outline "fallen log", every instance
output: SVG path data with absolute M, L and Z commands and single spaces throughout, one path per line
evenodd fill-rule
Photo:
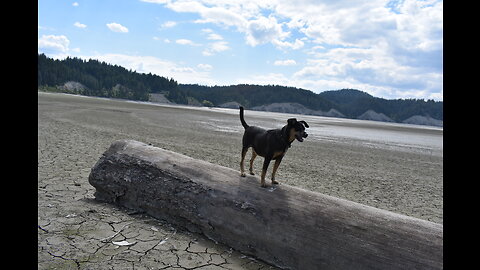
M 121 140 L 113 143 L 91 170 L 89 181 L 96 189 L 95 198 L 147 213 L 156 218 L 163 219 L 192 231 L 201 233 L 214 240 L 225 244 L 245 254 L 251 255 L 278 267 L 288 269 L 443 269 L 443 225 L 383 210 L 282 184 L 271 188 L 261 188 L 255 176 L 241 177 L 238 171 L 130 140 Z

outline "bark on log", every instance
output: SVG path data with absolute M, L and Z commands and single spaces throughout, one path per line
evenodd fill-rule
M 443 269 L 443 225 L 414 218 L 282 184 L 273 189 L 261 188 L 258 179 L 252 176 L 243 178 L 238 171 L 130 140 L 115 141 L 93 167 L 88 180 L 96 188 L 95 197 L 99 200 L 110 202 L 140 211 L 144 211 L 154 217 L 167 220 L 195 232 L 199 232 L 214 240 L 284 269 Z

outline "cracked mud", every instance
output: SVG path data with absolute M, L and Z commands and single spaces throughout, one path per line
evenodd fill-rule
M 45 101 L 39 94 L 38 115 L 38 269 L 222 269 L 277 269 L 262 262 L 207 239 L 200 235 L 191 233 L 146 215 L 108 204 L 96 201 L 93 195 L 95 190 L 88 182 L 88 176 L 92 167 L 111 142 L 126 136 L 107 129 L 86 128 L 75 123 L 64 117 L 73 112 L 77 113 L 82 111 L 73 104 L 57 103 L 53 100 Z
M 127 102 L 38 92 L 38 269 L 271 269 L 275 268 L 201 236 L 186 231 L 140 213 L 96 201 L 93 196 L 95 189 L 87 182 L 91 168 L 113 141 L 121 139 L 132 139 L 213 163 L 238 170 L 240 154 L 239 149 L 243 129 L 239 123 L 238 114 L 219 113 L 212 110 L 194 110 L 171 107 L 163 107 Z M 415 148 L 396 147 L 389 148 L 373 146 L 354 139 L 341 139 L 326 137 L 313 140 L 315 131 L 311 133 L 312 140 L 294 145 L 282 163 L 277 175 L 280 182 L 337 197 L 443 224 L 443 153 Z M 256 117 L 252 111 L 247 118 L 253 124 L 268 127 L 283 125 L 284 120 L 280 121 Z M 320 128 L 336 126 L 328 121 L 319 119 L 317 123 L 308 124 L 319 127 L 319 137 L 324 131 Z M 256 174 L 264 161 L 256 158 L 254 168 Z M 421 134 L 428 135 L 435 131 L 423 130 Z M 412 132 L 420 132 L 415 127 Z

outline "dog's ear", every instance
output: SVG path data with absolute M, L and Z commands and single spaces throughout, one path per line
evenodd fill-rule
M 309 128 L 309 126 L 306 121 L 302 121 L 304 120 L 298 122 L 302 123 L 306 128 Z
M 296 118 L 291 118 L 287 120 L 288 125 L 292 126 L 293 125 L 297 122 Z

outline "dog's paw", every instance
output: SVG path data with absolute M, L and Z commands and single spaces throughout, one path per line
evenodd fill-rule
M 255 175 L 255 173 L 251 171 L 248 173 L 251 175 Z
M 274 180 L 272 180 L 272 184 L 277 184 L 278 185 L 280 183 Z
M 263 188 L 267 188 L 267 186 L 268 185 L 264 184 L 260 186 Z
M 246 177 L 246 174 L 245 173 L 241 173 L 241 177 Z

